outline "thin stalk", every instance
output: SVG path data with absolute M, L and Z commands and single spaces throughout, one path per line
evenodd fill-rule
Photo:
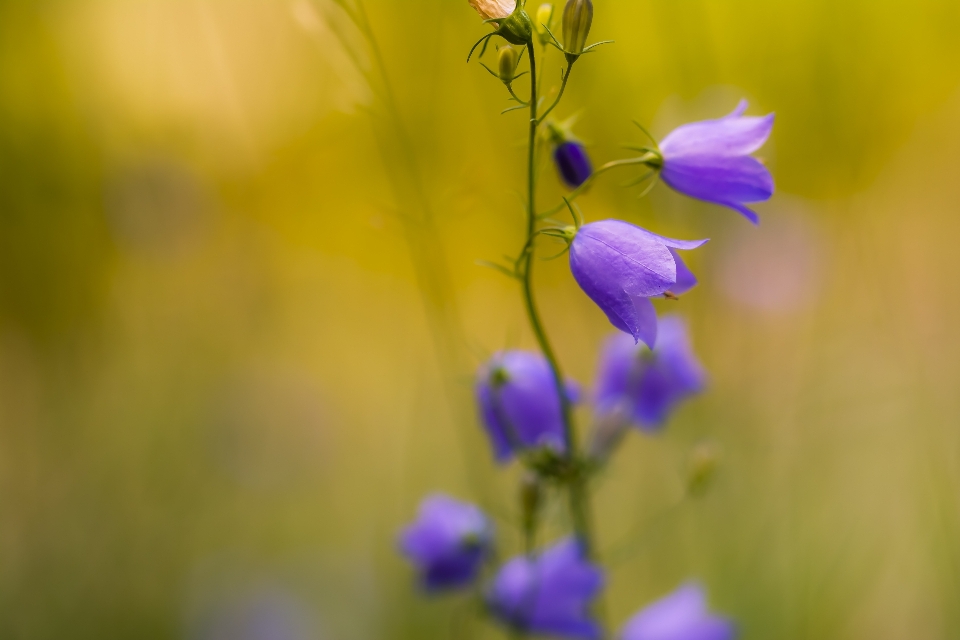
M 550 113 L 554 110 L 561 100 L 565 91 L 572 69 L 573 63 L 569 63 L 564 73 L 558 94 L 552 105 L 539 117 L 538 122 L 544 121 Z
M 522 287 L 525 306 L 530 324 L 540 348 L 550 367 L 560 403 L 568 459 L 575 462 L 578 458 L 578 446 L 572 420 L 572 407 L 566 391 L 558 360 L 547 335 L 536 304 L 533 289 L 533 270 L 535 249 L 533 239 L 537 232 L 538 217 L 536 211 L 536 146 L 539 123 L 538 112 L 538 91 L 535 48 L 532 42 L 527 44 L 530 62 L 531 87 L 527 174 L 528 179 L 527 236 L 528 250 L 523 254 Z M 588 555 L 592 554 L 593 545 L 589 514 L 588 495 L 585 477 L 577 473 L 568 488 L 571 515 L 575 532 Z
M 578 187 L 571 192 L 564 200 L 571 202 L 584 193 L 598 176 L 612 169 L 624 166 L 645 165 L 659 156 L 654 153 L 646 153 L 639 157 L 612 161 L 605 164 L 597 169 Z M 538 219 L 547 218 L 563 210 L 567 205 L 565 201 L 554 207 L 538 215 Z

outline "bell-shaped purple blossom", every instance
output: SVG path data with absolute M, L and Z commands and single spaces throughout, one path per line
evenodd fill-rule
M 680 295 L 698 283 L 676 251 L 694 249 L 704 244 L 707 240 L 682 241 L 659 236 L 637 226 L 618 220 L 605 220 L 585 225 L 578 230 L 570 246 L 570 265 L 573 276 L 582 289 L 604 312 L 615 327 L 653 348 L 657 338 L 657 317 L 650 298 L 667 294 Z
M 579 187 L 593 174 L 592 164 L 582 143 L 574 140 L 568 140 L 556 145 L 553 152 L 553 157 L 561 178 L 565 185 L 572 189 Z
M 586 560 L 580 543 L 572 538 L 567 538 L 534 556 L 519 556 L 506 563 L 497 574 L 487 595 L 487 600 L 493 614 L 504 623 L 523 633 L 548 635 L 552 637 L 589 639 L 601 639 L 602 629 L 591 617 L 591 603 L 603 587 L 603 575 L 601 570 Z
M 763 117 L 743 117 L 748 103 L 743 99 L 732 113 L 720 119 L 696 122 L 680 126 L 665 137 L 660 144 L 662 159 L 661 177 L 665 183 L 675 190 L 688 196 L 734 209 L 757 225 L 757 214 L 744 205 L 768 200 L 773 194 L 774 184 L 771 174 L 761 162 L 749 155 L 761 147 L 770 135 L 774 121 L 773 113 Z
M 541 354 L 519 350 L 498 352 L 478 370 L 476 393 L 483 423 L 488 433 L 496 460 L 501 463 L 508 461 L 514 454 L 530 448 L 549 447 L 560 453 L 566 450 L 565 434 L 561 404 L 556 388 L 552 371 L 546 359 Z M 574 385 L 568 383 L 565 388 L 570 401 L 576 401 L 577 391 Z
M 619 640 L 732 640 L 737 636 L 736 627 L 728 619 L 711 614 L 708 609 L 703 589 L 697 583 L 688 583 L 667 596 L 651 604 L 638 613 L 625 624 L 619 636 Z
M 438 494 L 427 497 L 421 502 L 416 521 L 402 531 L 399 542 L 401 552 L 418 568 L 420 583 L 426 591 L 434 592 L 468 585 L 475 579 L 484 560 L 491 551 L 493 538 L 492 525 L 482 511 L 474 505 L 458 501 L 446 495 Z
M 627 335 L 619 333 L 609 338 L 602 351 L 596 389 L 596 401 L 600 411 L 619 410 L 632 422 L 647 430 L 653 430 L 663 425 L 670 413 L 681 401 L 701 391 L 705 386 L 706 374 L 691 347 L 686 324 L 680 317 L 667 315 L 660 319 L 657 346 L 652 350 L 642 345 L 638 345 Z

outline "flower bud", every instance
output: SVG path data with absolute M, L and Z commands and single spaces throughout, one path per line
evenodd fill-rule
M 593 19 L 593 7 L 592 0 L 568 0 L 563 13 L 562 27 L 565 51 L 570 55 L 577 56 L 583 52 Z
M 513 81 L 515 72 L 519 61 L 519 54 L 513 46 L 507 45 L 500 48 L 498 52 L 498 70 L 500 79 L 508 85 Z
M 486 20 L 500 18 L 505 18 L 511 14 L 516 9 L 516 0 L 469 0 L 470 5 Z
M 554 11 L 554 6 L 549 3 L 544 3 L 538 9 L 534 26 L 540 42 L 544 46 L 550 42 L 551 38 L 548 29 L 552 29 L 552 22 Z

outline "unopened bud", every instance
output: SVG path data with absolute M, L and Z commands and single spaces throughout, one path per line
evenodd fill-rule
M 712 442 L 706 441 L 695 445 L 688 458 L 686 473 L 687 490 L 692 495 L 701 495 L 706 492 L 713 480 L 720 463 L 721 453 L 720 447 Z
M 519 61 L 519 55 L 516 49 L 508 44 L 499 49 L 498 56 L 498 65 L 499 77 L 504 83 L 508 85 L 513 81 L 515 72 Z
M 551 37 L 548 30 L 552 28 L 552 21 L 554 13 L 554 6 L 549 3 L 544 3 L 537 10 L 535 24 L 535 29 L 542 46 L 550 43 Z
M 574 58 L 583 52 L 593 19 L 593 5 L 591 0 L 568 0 L 564 9 L 562 24 L 564 44 L 568 57 L 573 56 Z

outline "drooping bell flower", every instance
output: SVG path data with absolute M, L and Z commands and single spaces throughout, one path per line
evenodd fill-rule
M 581 288 L 604 312 L 615 327 L 633 336 L 635 342 L 642 341 L 652 348 L 657 340 L 657 317 L 650 298 L 667 295 L 677 296 L 692 288 L 697 281 L 676 251 L 695 249 L 708 240 L 683 241 L 663 237 L 631 224 L 617 220 L 605 220 L 584 225 L 576 233 L 570 245 L 570 265 L 573 276 Z
M 553 158 L 562 182 L 571 189 L 576 189 L 589 179 L 593 172 L 593 166 L 583 144 L 573 135 L 571 128 L 574 118 L 563 123 L 548 121 L 546 131 L 550 142 L 553 146 Z
M 553 153 L 554 160 L 563 183 L 570 188 L 574 189 L 582 185 L 593 173 L 592 164 L 582 143 L 575 141 L 565 141 L 555 146 Z
M 698 584 L 689 583 L 643 609 L 626 623 L 620 633 L 619 640 L 733 640 L 737 634 L 735 626 L 726 618 L 714 615 L 709 612 L 703 590 Z
M 603 575 L 601 570 L 586 560 L 580 543 L 569 537 L 534 556 L 524 555 L 513 558 L 500 569 L 487 595 L 487 602 L 492 612 L 500 621 L 521 633 L 548 635 L 552 637 L 592 640 L 601 638 L 602 629 L 590 616 L 591 603 L 603 587 Z
M 652 350 L 644 345 L 637 345 L 629 335 L 619 333 L 609 338 L 602 351 L 595 395 L 600 412 L 620 410 L 629 421 L 645 430 L 655 430 L 663 425 L 678 403 L 703 390 L 706 380 L 705 371 L 692 350 L 685 322 L 680 317 L 667 315 L 659 320 L 657 344 Z
M 418 568 L 420 585 L 427 591 L 434 592 L 466 586 L 474 581 L 484 560 L 491 551 L 493 538 L 492 525 L 480 509 L 472 504 L 461 502 L 442 494 L 437 494 L 428 497 L 421 502 L 416 521 L 402 531 L 399 542 L 401 551 Z
M 732 113 L 720 119 L 696 122 L 680 126 L 665 137 L 660 144 L 660 176 L 666 184 L 675 190 L 688 196 L 734 209 L 757 225 L 759 216 L 745 204 L 767 201 L 772 195 L 774 190 L 773 177 L 762 163 L 749 155 L 761 147 L 769 137 L 774 121 L 774 113 L 761 117 L 746 117 L 742 115 L 748 106 L 743 99 Z
M 547 361 L 541 354 L 519 350 L 498 352 L 479 369 L 475 389 L 482 420 L 489 436 L 496 460 L 503 464 L 514 455 L 527 449 L 547 447 L 559 453 L 565 452 L 566 448 L 562 409 L 551 369 Z M 574 386 L 568 382 L 565 389 L 571 402 L 575 401 L 577 393 Z

